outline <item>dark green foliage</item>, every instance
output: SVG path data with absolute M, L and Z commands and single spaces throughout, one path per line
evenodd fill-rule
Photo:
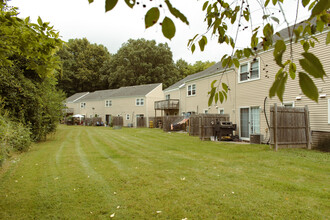
M 110 54 L 106 48 L 102 45 L 92 44 L 85 38 L 81 39 L 70 39 L 66 45 L 57 53 L 60 57 L 62 61 L 62 73 L 58 75 L 58 88 L 62 89 L 66 93 L 68 97 L 78 92 L 90 91 L 91 92 L 96 90 L 107 89 L 108 87 L 107 78 L 103 75 L 102 68 L 105 64 L 109 63 L 110 59 Z
M 163 83 L 165 88 L 177 82 L 179 75 L 172 58 L 172 53 L 168 45 L 160 43 L 158 46 L 154 40 L 151 41 L 143 39 L 135 40 L 131 39 L 126 43 L 124 43 L 117 53 L 113 56 L 112 60 L 103 67 L 102 75 L 108 78 L 109 88 L 118 88 L 124 86 L 129 86 L 154 83 Z
M 8 68 L 4 68 L 0 69 L 0 97 L 2 97 L 4 109 L 8 110 L 12 119 L 19 122 L 31 129 L 31 135 L 32 139 L 37 141 L 45 139 L 47 134 L 54 131 L 61 117 L 62 103 L 64 99 L 64 94 L 55 89 L 56 81 L 52 78 L 48 78 L 41 80 L 35 72 L 35 77 L 31 71 L 19 69 L 23 67 L 18 65 Z
M 38 18 L 38 24 L 30 23 L 29 18 L 21 19 L 17 17 L 18 13 L 15 8 L 7 7 L 5 1 L 0 8 L 0 28 L 1 32 L 0 39 L 0 92 L 1 108 L 8 113 L 6 120 L 13 122 L 13 129 L 9 130 L 9 135 L 5 142 L 16 150 L 21 151 L 25 150 L 29 144 L 30 138 L 36 141 L 44 140 L 47 134 L 54 131 L 61 117 L 62 107 L 62 103 L 64 96 L 62 92 L 57 91 L 56 87 L 56 80 L 54 76 L 55 71 L 59 68 L 59 59 L 55 54 L 58 49 L 62 46 L 62 41 L 58 38 L 59 34 L 54 32 L 53 28 L 47 23 Z M 3 132 L 9 129 L 2 128 Z
M 179 72 L 179 79 L 182 79 L 189 75 L 199 72 L 200 72 L 210 67 L 215 64 L 215 62 L 205 61 L 206 62 L 201 61 L 197 61 L 193 64 L 190 64 L 185 61 L 186 60 L 180 59 L 178 60 L 177 60 L 175 64 L 176 68 Z
M 7 113 L 0 107 L 0 167 L 3 162 L 10 154 L 13 151 L 24 151 L 28 150 L 28 149 L 31 144 L 30 134 L 31 134 L 30 130 L 23 125 L 22 123 L 18 123 L 13 121 L 9 118 Z M 1 101 L 0 100 L 0 105 L 2 105 Z

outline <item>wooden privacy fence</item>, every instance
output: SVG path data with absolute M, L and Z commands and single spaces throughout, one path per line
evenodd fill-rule
M 163 123 L 164 117 L 149 117 L 149 128 L 163 128 Z
M 270 126 L 271 146 L 272 144 L 277 152 L 279 146 L 286 147 L 306 147 L 311 150 L 311 136 L 310 127 L 309 114 L 308 107 L 300 108 L 295 107 L 293 108 L 278 106 L 275 103 L 270 109 Z
M 163 131 L 170 131 L 176 130 L 176 131 L 178 130 L 183 130 L 184 128 L 181 129 L 181 127 L 180 125 L 180 129 L 177 129 L 179 128 L 175 126 L 175 129 L 174 126 L 175 124 L 181 121 L 186 117 L 182 116 L 164 116 L 163 119 Z M 171 124 L 173 128 L 173 130 L 171 128 Z M 177 126 L 179 126 L 178 124 Z
M 197 136 L 198 135 L 199 136 L 201 140 L 210 139 L 210 137 L 214 135 L 214 126 L 216 122 L 217 121 L 221 122 L 222 121 L 230 121 L 230 119 L 229 114 L 201 114 L 197 115 L 193 115 L 190 117 L 189 124 L 189 135 Z
M 136 118 L 137 122 L 137 127 L 146 127 L 146 118 L 144 117 L 138 117 Z
M 102 121 L 102 118 L 100 117 L 95 117 L 91 118 L 85 118 L 84 120 L 84 124 L 87 126 L 93 126 L 100 125 Z
M 123 126 L 123 117 L 121 116 L 112 116 L 112 124 L 113 128 L 115 126 Z

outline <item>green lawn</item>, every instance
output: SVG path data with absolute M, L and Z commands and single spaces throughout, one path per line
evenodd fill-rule
M 30 151 L 12 159 L 0 172 L 0 219 L 109 219 L 114 212 L 114 219 L 229 219 L 327 219 L 330 215 L 330 154 L 307 150 L 289 149 L 274 152 L 264 145 L 257 145 L 205 142 L 181 133 L 166 133 L 157 129 L 128 129 L 114 130 L 110 128 L 102 127 L 60 126 L 56 134 L 46 142 L 34 145 Z

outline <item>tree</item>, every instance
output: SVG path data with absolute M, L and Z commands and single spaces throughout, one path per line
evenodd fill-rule
M 64 97 L 62 93 L 56 89 L 56 85 L 55 72 L 60 66 L 59 58 L 55 55 L 57 50 L 61 47 L 63 42 L 58 37 L 58 33 L 54 32 L 53 28 L 49 26 L 49 23 L 43 23 L 40 17 L 37 24 L 31 23 L 28 18 L 23 20 L 17 17 L 18 13 L 16 8 L 7 7 L 6 2 L 1 1 L 0 5 L 0 97 L 1 109 L 0 113 L 8 112 L 10 119 L 16 123 L 22 124 L 31 134 L 31 138 L 36 141 L 45 139 L 47 134 L 54 131 L 61 117 L 62 103 Z
M 202 52 L 207 44 L 209 38 L 217 39 L 220 44 L 224 43 L 232 46 L 232 53 L 224 55 L 222 59 L 222 65 L 225 69 L 234 66 L 239 67 L 239 60 L 244 57 L 257 56 L 260 51 L 264 51 L 274 48 L 274 59 L 279 69 L 275 77 L 275 81 L 269 91 L 269 97 L 277 96 L 282 101 L 286 83 L 289 77 L 293 80 L 298 78 L 301 89 L 304 94 L 311 99 L 318 102 L 318 91 L 311 77 L 322 79 L 326 75 L 322 65 L 317 56 L 309 52 L 309 48 L 314 46 L 318 39 L 314 35 L 317 31 L 322 32 L 330 23 L 330 15 L 328 12 L 330 5 L 330 0 L 307 0 L 297 1 L 295 12 L 297 15 L 299 7 L 308 8 L 311 14 L 309 19 L 302 25 L 295 24 L 290 27 L 283 9 L 289 0 L 276 0 L 254 1 L 238 1 L 220 0 L 214 1 L 208 0 L 204 0 L 203 9 L 206 13 L 205 20 L 208 25 L 206 33 L 196 35 L 188 41 L 188 45 L 193 53 L 197 44 Z M 167 13 L 179 19 L 188 26 L 189 22 L 184 14 L 183 14 L 171 4 L 170 0 L 164 0 L 165 4 L 158 4 L 158 7 L 151 7 L 147 12 L 145 16 L 145 27 L 150 28 L 159 21 L 161 13 L 165 13 L 164 18 L 160 23 L 162 24 L 162 33 L 166 38 L 171 39 L 175 36 L 176 28 L 174 23 Z M 279 18 L 273 15 L 274 8 L 283 14 L 283 19 L 287 26 L 290 45 L 289 47 L 290 59 L 282 61 L 284 52 L 287 50 L 284 37 L 279 33 L 274 31 L 274 24 L 280 22 Z M 217 102 L 218 93 L 228 93 L 228 86 L 219 79 L 211 84 L 211 90 L 209 93 L 209 104 L 212 104 L 213 100 Z M 298 42 L 299 38 L 305 52 L 301 54 L 304 58 L 299 60 L 299 64 L 305 72 L 299 72 L 297 77 L 296 64 L 293 59 L 294 55 L 292 47 L 293 42 Z M 245 30 L 248 29 L 251 31 L 251 42 L 248 47 L 241 49 L 236 47 L 236 41 L 240 30 Z M 116 5 L 118 0 L 105 0 L 105 11 L 111 11 Z M 259 10 L 263 12 L 257 23 L 262 23 L 262 25 L 254 25 L 251 13 Z M 133 0 L 125 0 L 126 4 L 131 8 L 135 6 L 140 5 L 138 1 Z M 236 31 L 230 34 L 227 26 L 236 27 Z M 329 31 L 326 40 L 326 44 L 330 44 L 330 33 Z M 147 7 L 145 2 L 142 7 Z M 166 6 L 168 10 L 162 9 Z M 89 0 L 90 4 L 94 0 Z
M 81 39 L 70 39 L 66 45 L 57 53 L 62 61 L 62 73 L 58 75 L 58 87 L 64 91 L 69 96 L 74 94 L 78 92 L 91 91 L 99 90 L 108 88 L 106 78 L 101 70 L 103 66 L 111 60 L 111 56 L 106 47 L 102 45 L 92 44 L 85 38 Z
M 168 45 L 160 43 L 158 46 L 154 40 L 150 41 L 143 39 L 139 39 L 135 40 L 131 39 L 126 43 L 124 43 L 107 66 L 105 66 L 103 75 L 107 75 L 108 77 L 109 88 L 118 88 L 124 86 L 129 86 L 154 83 L 163 83 L 165 88 L 169 86 L 178 80 L 178 72 L 175 67 L 172 57 L 172 53 Z
M 206 62 L 200 61 L 196 61 L 195 64 L 188 64 L 185 60 L 181 59 L 180 59 L 176 61 L 175 65 L 179 72 L 179 80 L 184 78 L 189 75 L 199 72 L 200 72 L 206 69 L 215 64 L 215 62 L 205 61 Z

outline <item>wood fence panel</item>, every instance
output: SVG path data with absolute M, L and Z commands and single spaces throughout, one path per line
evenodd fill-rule
M 115 126 L 123 126 L 123 117 L 121 116 L 113 116 L 112 119 L 112 125 Z
M 296 147 L 301 147 L 301 145 L 310 148 L 311 140 L 310 136 L 309 113 L 307 107 L 303 108 L 289 108 L 275 105 L 270 108 L 270 124 L 271 146 L 272 144 L 277 151 L 279 146 Z

